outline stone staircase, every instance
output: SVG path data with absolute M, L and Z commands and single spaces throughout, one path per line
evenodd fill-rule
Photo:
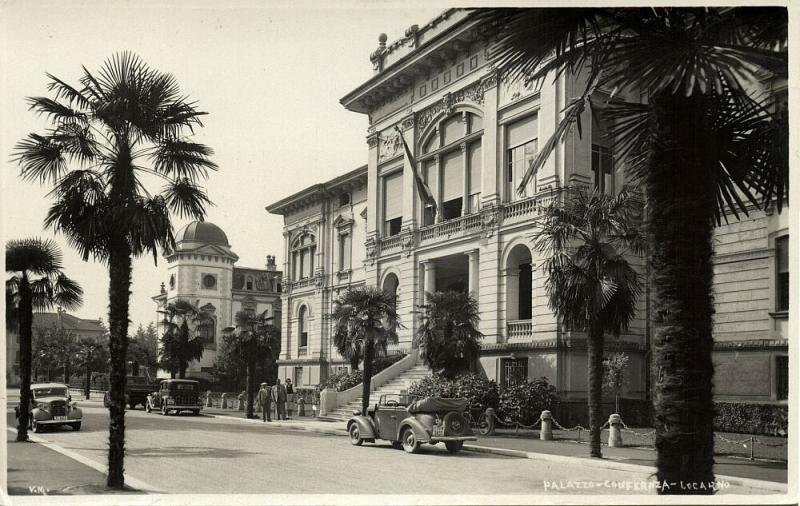
M 431 374 L 431 370 L 425 364 L 417 364 L 371 392 L 370 397 L 370 405 L 375 405 L 382 394 L 396 394 L 405 393 L 412 384 Z M 353 416 L 353 411 L 361 409 L 362 398 L 360 395 L 357 399 L 347 404 L 340 406 L 320 419 L 335 421 L 346 421 Z

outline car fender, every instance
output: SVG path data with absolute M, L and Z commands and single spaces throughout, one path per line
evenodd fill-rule
M 347 424 L 348 432 L 352 424 L 357 423 L 361 437 L 365 439 L 374 438 L 376 437 L 376 433 L 371 419 L 369 417 L 358 415 L 360 416 L 355 416 L 350 419 Z
M 82 412 L 81 408 L 75 407 L 70 409 L 69 418 L 72 419 L 78 420 L 82 419 Z
M 46 421 L 52 419 L 51 415 L 47 412 L 39 408 L 34 408 L 31 413 L 31 418 L 36 421 Z
M 401 435 L 407 426 L 413 430 L 416 440 L 422 442 L 429 442 L 431 435 L 421 423 L 413 417 L 409 417 L 402 421 L 398 427 L 397 440 L 401 440 Z

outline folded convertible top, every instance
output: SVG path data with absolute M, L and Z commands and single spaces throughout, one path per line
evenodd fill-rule
M 439 412 L 444 411 L 453 411 L 462 412 L 466 410 L 467 406 L 467 400 L 463 398 L 441 398 L 429 397 L 412 402 L 407 409 L 411 413 Z

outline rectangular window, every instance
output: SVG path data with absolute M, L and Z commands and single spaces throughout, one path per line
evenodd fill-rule
M 776 374 L 776 400 L 788 400 L 789 390 L 789 367 L 788 356 L 775 356 Z
M 307 277 L 306 271 L 306 267 L 308 262 L 308 250 L 307 249 L 300 251 L 300 263 L 299 267 L 300 277 L 302 279 Z
M 452 220 L 461 216 L 462 208 L 462 200 L 463 200 L 460 196 L 459 198 L 453 199 L 442 204 L 442 221 Z
M 350 234 L 343 234 L 339 236 L 339 252 L 338 259 L 339 271 L 345 271 L 351 269 L 350 252 Z
M 538 117 L 533 115 L 510 124 L 506 128 L 507 164 L 507 172 L 506 176 L 508 199 L 512 201 L 532 196 L 536 190 L 536 178 L 531 179 L 522 195 L 518 194 L 517 189 L 521 183 L 525 174 L 535 158 L 538 146 Z
M 302 386 L 303 384 L 303 367 L 295 367 L 294 370 L 294 386 Z
M 383 198 L 384 202 L 384 234 L 391 236 L 400 233 L 400 226 L 402 222 L 402 190 L 403 172 L 399 171 L 384 178 Z
M 479 210 L 480 197 L 482 184 L 481 180 L 482 170 L 482 157 L 481 142 L 470 144 L 469 151 L 469 179 L 468 184 L 469 204 L 468 211 L 473 214 Z
M 612 152 L 610 148 L 596 144 L 592 144 L 591 164 L 591 168 L 593 175 L 593 184 L 596 191 L 607 194 L 613 194 L 612 168 L 613 164 Z
M 528 379 L 528 359 L 527 358 L 509 359 L 504 359 L 501 370 L 503 375 L 501 382 L 505 387 L 509 387 L 520 384 L 526 383 Z
M 776 270 L 776 311 L 789 311 L 789 235 L 780 237 L 775 240 Z

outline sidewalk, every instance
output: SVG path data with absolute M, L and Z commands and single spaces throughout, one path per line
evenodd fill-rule
M 604 445 L 602 449 L 604 459 L 589 459 L 589 443 L 567 440 L 539 441 L 538 432 L 505 430 L 500 429 L 495 436 L 479 436 L 479 440 L 465 445 L 466 450 L 487 452 L 534 459 L 551 460 L 581 459 L 574 464 L 601 467 L 622 467 L 633 465 L 655 468 L 656 453 L 653 449 L 632 447 L 610 448 Z M 787 463 L 766 461 L 751 461 L 745 458 L 715 456 L 715 473 L 721 476 L 728 476 L 746 479 L 773 482 L 779 487 L 786 484 L 788 479 Z M 244 422 L 263 424 L 268 427 L 276 427 L 317 432 L 333 435 L 347 436 L 346 429 L 342 423 L 321 421 L 307 417 L 299 418 L 283 421 L 262 422 L 260 418 L 252 420 L 245 420 L 243 411 L 204 408 L 203 412 L 208 415 L 239 418 Z

